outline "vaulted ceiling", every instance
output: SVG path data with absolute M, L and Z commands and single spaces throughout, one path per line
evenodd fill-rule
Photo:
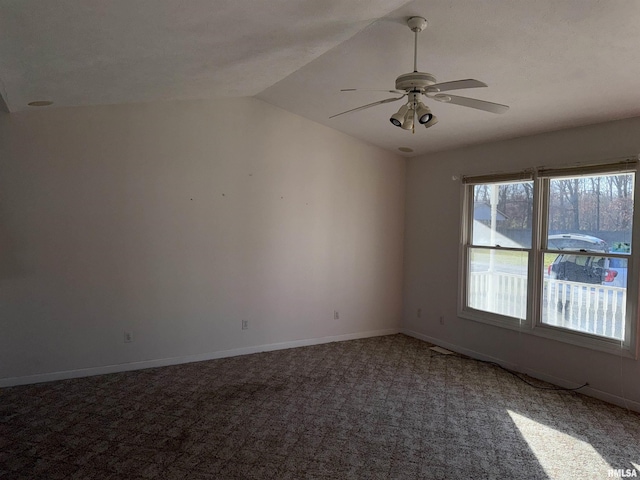
M 27 111 L 29 102 L 46 100 L 55 102 L 48 108 L 227 97 L 252 96 L 396 153 L 399 147 L 409 147 L 414 155 L 479 143 L 640 115 L 640 3 L 636 0 L 413 0 L 269 0 L 108 0 L 0 0 L 0 93 L 9 112 Z M 433 74 L 439 82 L 470 78 L 484 81 L 489 87 L 454 92 L 462 95 L 509 105 L 510 111 L 502 115 L 432 101 L 428 104 L 440 122 L 428 130 L 420 127 L 413 133 L 392 126 L 389 119 L 402 102 L 390 103 L 331 119 L 335 113 L 394 96 L 383 92 L 339 92 L 343 88 L 394 89 L 396 76 L 413 70 L 413 34 L 405 24 L 408 16 L 424 16 L 430 25 L 418 37 L 418 70 Z

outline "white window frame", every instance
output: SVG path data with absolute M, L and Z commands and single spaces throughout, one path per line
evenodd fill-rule
M 638 274 L 640 270 L 640 203 L 638 191 L 640 173 L 637 169 L 637 157 L 620 159 L 614 163 L 557 168 L 538 168 L 516 173 L 462 177 L 462 221 L 459 263 L 460 267 L 459 276 L 458 315 L 462 318 L 492 325 L 588 348 L 607 352 L 626 357 L 638 359 L 638 293 L 639 289 Z M 625 338 L 620 340 L 542 323 L 541 312 L 541 296 L 544 278 L 543 273 L 543 260 L 547 245 L 547 228 L 549 188 L 551 179 L 606 174 L 617 174 L 635 173 L 633 198 L 634 202 L 631 253 L 623 257 L 628 260 L 625 330 Z M 533 192 L 534 198 L 531 249 L 497 247 L 473 245 L 472 234 L 474 198 L 473 191 L 475 185 L 512 183 L 533 179 Z M 469 253 L 473 249 L 483 248 L 499 251 L 529 251 L 528 265 L 526 318 L 519 319 L 468 307 Z M 610 257 L 620 256 L 613 253 L 606 253 Z

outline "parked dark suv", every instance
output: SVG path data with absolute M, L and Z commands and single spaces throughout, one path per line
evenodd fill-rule
M 549 267 L 548 272 L 550 278 L 590 284 L 600 284 L 613 282 L 618 273 L 615 269 L 609 268 L 611 259 L 601 255 L 578 255 L 570 252 L 565 254 L 559 254 Z M 574 234 L 562 234 L 548 236 L 548 245 L 550 249 L 561 250 L 570 250 L 574 252 L 591 252 L 603 254 L 610 251 L 605 241 L 593 236 Z
M 615 270 L 607 268 L 611 259 L 600 256 L 585 256 L 570 254 L 560 254 L 549 267 L 549 271 L 550 277 L 559 280 L 564 280 L 592 284 L 601 284 L 611 282 L 614 280 L 618 272 Z

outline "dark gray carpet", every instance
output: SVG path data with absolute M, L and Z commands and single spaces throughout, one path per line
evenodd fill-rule
M 0 477 L 10 479 L 272 479 L 414 479 L 611 478 L 608 469 L 640 469 L 640 415 L 578 394 L 535 389 L 496 367 L 459 357 L 434 354 L 426 343 L 403 335 L 393 335 L 147 370 L 2 389 L 0 393 Z

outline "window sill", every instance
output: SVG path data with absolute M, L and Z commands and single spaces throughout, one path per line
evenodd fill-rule
M 547 325 L 536 325 L 532 327 L 531 322 L 524 320 L 520 321 L 514 318 L 472 309 L 463 309 L 457 313 L 460 318 L 486 324 L 548 339 L 589 349 L 603 352 L 618 356 L 638 360 L 637 348 L 632 345 L 624 345 L 620 340 L 598 337 L 584 332 L 566 330 L 561 328 Z
M 515 318 L 487 312 L 470 308 L 459 310 L 458 315 L 461 318 L 487 324 L 503 328 L 524 332 L 530 332 L 530 323 L 524 319 L 520 320 Z
M 598 337 L 590 334 L 577 331 L 566 330 L 561 328 L 547 325 L 536 325 L 531 331 L 525 332 L 538 336 L 581 347 L 599 351 L 627 358 L 638 359 L 637 350 L 634 346 L 626 345 L 621 341 L 609 338 Z

